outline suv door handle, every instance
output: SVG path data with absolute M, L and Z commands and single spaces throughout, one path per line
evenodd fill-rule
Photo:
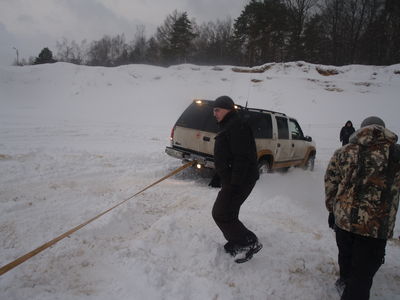
M 204 136 L 203 135 L 203 140 L 208 142 L 209 140 L 210 142 L 210 137 Z

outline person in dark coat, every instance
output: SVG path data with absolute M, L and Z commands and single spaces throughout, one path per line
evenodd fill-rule
M 349 143 L 349 138 L 355 131 L 355 130 L 351 121 L 350 120 L 346 122 L 345 126 L 343 126 L 340 132 L 340 141 L 342 142 L 342 146 L 343 146 Z
M 257 236 L 244 225 L 239 219 L 239 211 L 241 206 L 250 194 L 256 183 L 259 177 L 259 173 L 257 165 L 257 154 L 255 142 L 251 129 L 247 123 L 241 119 L 234 106 L 233 100 L 227 96 L 221 96 L 216 99 L 213 104 L 213 110 L 214 116 L 219 124 L 220 130 L 215 138 L 214 155 L 214 160 L 216 172 L 220 179 L 222 187 L 217 197 L 212 210 L 212 215 L 215 222 L 222 232 L 227 241 L 223 248 L 234 257 L 236 262 L 240 262 L 241 257 L 258 252 L 263 246 L 258 240 Z

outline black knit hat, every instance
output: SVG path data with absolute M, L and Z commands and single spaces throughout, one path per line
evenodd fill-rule
M 363 127 L 375 124 L 380 126 L 385 127 L 385 125 L 384 121 L 380 118 L 375 116 L 372 116 L 367 118 L 361 123 L 361 127 Z
M 234 109 L 234 103 L 232 99 L 228 96 L 221 96 L 217 98 L 216 98 L 214 102 L 211 104 L 214 108 L 218 107 L 219 108 L 230 109 Z

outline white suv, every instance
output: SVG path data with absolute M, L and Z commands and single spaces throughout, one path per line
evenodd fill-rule
M 276 169 L 286 169 L 293 166 L 300 166 L 306 169 L 313 170 L 316 151 L 315 144 L 310 137 L 304 136 L 301 128 L 296 120 L 281 113 L 262 109 L 248 108 L 237 105 L 235 107 L 242 118 L 247 119 L 249 124 L 252 129 L 256 144 L 259 164 L 260 172 L 269 171 Z M 202 166 L 210 168 L 214 168 L 213 150 L 214 150 L 214 139 L 219 130 L 218 125 L 213 115 L 212 101 L 208 100 L 194 100 L 181 115 L 174 126 L 171 133 L 171 146 L 165 148 L 166 153 L 171 156 L 186 161 L 197 161 L 198 167 Z

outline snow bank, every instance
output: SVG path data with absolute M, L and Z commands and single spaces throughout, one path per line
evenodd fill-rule
M 166 155 L 163 150 L 168 143 L 170 131 L 177 118 L 193 98 L 213 99 L 226 93 L 240 104 L 280 111 L 297 118 L 306 134 L 312 136 L 317 144 L 316 171 L 289 170 L 286 174 L 263 174 L 250 197 L 241 210 L 241 219 L 259 236 L 265 248 L 246 264 L 237 265 L 222 251 L 223 237 L 211 219 L 211 209 L 218 190 L 208 187 L 209 174 L 187 170 L 147 191 L 1 277 L 0 285 L 1 299 L 308 299 L 338 299 L 333 283 L 337 276 L 336 249 L 333 233 L 327 226 L 327 215 L 324 205 L 323 177 L 327 162 L 339 144 L 338 137 L 340 129 L 349 118 L 357 127 L 365 117 L 371 115 L 379 115 L 394 132 L 400 133 L 399 117 L 400 65 L 384 67 L 366 66 L 321 66 L 300 62 L 284 64 L 270 64 L 260 73 L 234 72 L 231 66 L 204 66 L 182 65 L 164 68 L 141 65 L 131 65 L 114 68 L 86 67 L 62 63 L 27 67 L 0 67 L 0 224 L 1 266 L 9 262 L 132 195 L 179 166 L 180 162 Z M 400 240 L 394 239 L 388 243 L 386 261 L 375 277 L 371 299 L 395 299 L 400 294 L 399 275 Z M 337 75 L 324 76 L 316 69 L 337 70 Z M 400 235 L 398 221 L 394 234 Z

